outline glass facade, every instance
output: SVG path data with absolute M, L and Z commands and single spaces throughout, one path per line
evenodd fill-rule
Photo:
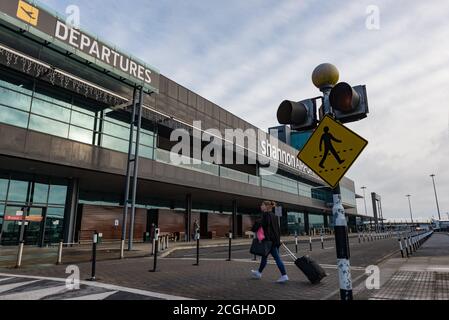
M 301 235 L 305 235 L 306 231 L 305 224 L 304 213 L 293 212 L 289 212 L 287 213 L 288 225 L 288 231 L 289 235 L 295 235 L 295 234 L 299 236 Z
M 124 121 L 117 120 L 110 116 L 113 112 L 109 109 L 103 110 L 99 107 L 88 105 L 74 96 L 62 94 L 48 89 L 22 79 L 5 79 L 3 74 L 0 78 L 0 122 L 84 143 L 97 145 L 120 152 L 128 152 L 129 146 L 128 142 L 130 133 L 129 124 Z M 152 131 L 141 128 L 140 156 L 153 159 L 153 152 L 155 137 Z
M 1 174 L 0 185 L 0 245 L 16 245 L 19 243 L 20 229 L 22 226 L 22 221 L 12 221 L 12 217 L 17 217 L 19 212 L 26 221 L 24 227 L 24 241 L 26 245 L 41 245 L 60 242 L 63 233 L 64 210 L 66 202 L 68 181 L 13 173 L 9 175 L 5 174 Z

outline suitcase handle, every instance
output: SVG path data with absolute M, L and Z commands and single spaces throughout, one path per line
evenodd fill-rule
M 297 258 L 293 253 L 285 244 L 282 240 L 281 242 L 281 246 L 282 245 L 284 249 L 291 258 L 293 258 L 294 261 L 298 260 L 297 259 Z

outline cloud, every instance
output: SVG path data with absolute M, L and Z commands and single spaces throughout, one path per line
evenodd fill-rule
M 49 0 L 43 1 L 63 12 L 66 5 L 74 3 L 80 6 L 82 26 L 157 67 L 164 74 L 257 126 L 264 129 L 277 124 L 275 116 L 277 105 L 286 98 L 299 100 L 320 95 L 311 83 L 310 76 L 315 66 L 323 62 L 333 62 L 340 69 L 341 79 L 351 84 L 367 84 L 371 112 L 367 119 L 348 126 L 369 140 L 370 144 L 349 173 L 359 187 L 365 185 L 382 196 L 384 216 L 389 217 L 409 217 L 408 203 L 405 194 L 412 194 L 413 209 L 417 216 L 428 217 L 436 214 L 436 205 L 429 173 L 436 173 L 441 211 L 449 211 L 449 171 L 448 167 L 449 145 L 449 92 L 446 88 L 449 81 L 449 26 L 446 22 L 449 2 L 445 1 L 421 2 L 377 0 L 342 2 L 338 0 L 274 1 L 157 1 L 139 0 L 128 2 L 114 0 L 102 1 Z M 376 5 L 380 8 L 381 30 L 370 31 L 365 28 L 367 5 Z

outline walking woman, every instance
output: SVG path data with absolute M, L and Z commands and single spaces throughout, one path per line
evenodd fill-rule
M 279 249 L 281 245 L 280 238 L 280 229 L 279 225 L 278 220 L 274 213 L 274 208 L 276 207 L 276 203 L 273 201 L 264 201 L 261 205 L 261 217 L 254 226 L 252 231 L 257 232 L 261 226 L 262 227 L 265 235 L 265 239 L 273 243 L 270 253 L 273 257 L 280 271 L 282 276 L 277 282 L 280 283 L 286 283 L 289 279 L 286 272 L 284 264 L 281 259 L 279 253 Z M 251 270 L 253 278 L 257 279 L 261 279 L 263 271 L 267 264 L 268 257 L 262 257 L 261 264 L 258 270 Z

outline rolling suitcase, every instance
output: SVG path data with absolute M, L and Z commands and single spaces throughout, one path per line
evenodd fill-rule
M 321 266 L 310 257 L 308 256 L 304 256 L 298 259 L 289 248 L 282 242 L 282 245 L 288 254 L 293 260 L 295 264 L 306 276 L 312 284 L 316 284 L 320 282 L 323 278 L 327 276 L 327 275 Z

